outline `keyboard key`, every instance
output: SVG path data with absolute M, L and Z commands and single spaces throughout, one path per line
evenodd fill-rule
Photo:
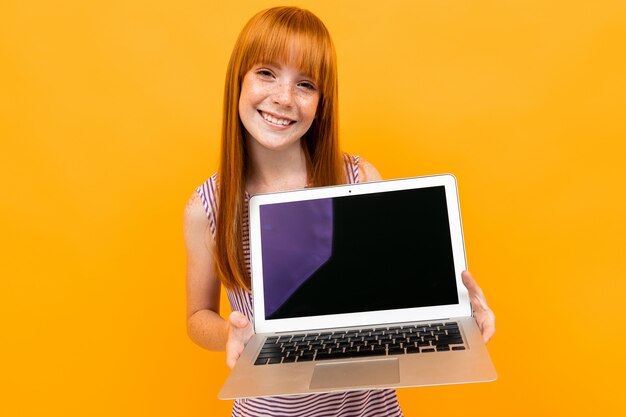
M 339 357 L 337 353 L 336 353 L 320 352 L 322 353 L 318 353 L 315 358 L 316 361 L 337 359 Z
M 281 349 L 282 348 L 278 345 L 264 345 L 261 350 L 262 352 L 271 351 L 280 351 Z
M 439 342 L 449 344 L 462 344 L 463 342 L 462 338 L 460 337 L 447 337 L 443 338 L 443 337 L 438 339 Z
M 254 363 L 254 365 L 263 365 L 267 364 L 268 358 L 258 358 Z
M 359 351 L 358 353 L 358 357 L 378 356 L 385 356 L 386 354 L 385 350 L 379 349 L 377 350 L 371 350 Z
M 388 354 L 390 355 L 403 354 L 405 353 L 404 349 L 399 347 L 400 346 L 393 346 L 395 347 L 390 347 L 388 350 Z
M 381 356 L 385 355 L 385 351 L 384 350 L 380 351 L 375 351 L 365 348 L 367 349 L 356 351 L 352 351 L 344 352 L 342 357 L 345 358 L 365 357 L 372 356 Z
M 421 351 L 422 353 L 427 352 L 435 352 L 435 349 L 433 348 L 423 348 Z
M 453 345 L 452 350 L 465 350 L 465 347 L 463 346 L 454 346 Z
M 354 341 L 352 344 L 354 347 L 365 346 L 366 343 L 362 341 L 358 340 L 359 341 Z
M 421 350 L 417 347 L 413 346 L 407 346 L 406 351 L 407 354 L 419 353 L 420 351 Z
M 279 358 L 269 358 L 268 364 L 272 364 L 281 363 L 282 358 L 278 357 Z
M 259 355 L 263 355 L 267 357 L 278 356 L 280 356 L 282 351 L 279 349 L 272 349 L 270 350 L 262 349 L 259 354 Z
M 268 353 L 260 353 L 257 357 L 257 359 L 264 358 L 264 359 L 278 357 L 285 356 L 280 352 L 270 352 Z

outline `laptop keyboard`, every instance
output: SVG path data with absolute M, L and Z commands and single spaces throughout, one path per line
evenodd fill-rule
M 259 365 L 340 359 L 360 357 L 379 356 L 436 352 L 466 349 L 457 322 L 446 322 L 443 323 L 422 324 L 329 332 L 313 333 L 273 336 L 267 338 L 254 364 Z

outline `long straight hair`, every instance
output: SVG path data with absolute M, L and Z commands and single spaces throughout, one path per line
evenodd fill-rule
M 338 95 L 336 53 L 328 31 L 320 19 L 309 11 L 294 7 L 276 7 L 259 12 L 245 25 L 236 42 L 228 66 L 225 84 L 220 164 L 218 172 L 218 201 L 219 207 L 216 225 L 216 266 L 218 277 L 227 288 L 240 287 L 250 291 L 250 277 L 247 271 L 243 249 L 243 232 L 247 155 L 244 137 L 244 128 L 240 120 L 238 108 L 242 82 L 245 75 L 254 65 L 261 63 L 293 63 L 302 71 L 311 76 L 318 86 L 320 94 L 318 106 L 313 123 L 301 140 L 307 168 L 308 184 L 312 186 L 336 185 L 346 181 L 338 141 Z

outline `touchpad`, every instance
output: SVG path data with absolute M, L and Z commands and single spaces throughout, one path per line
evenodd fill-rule
M 343 388 L 373 385 L 395 384 L 399 382 L 399 366 L 397 358 L 389 358 L 380 360 L 360 361 L 337 363 L 316 364 L 310 385 L 310 389 Z

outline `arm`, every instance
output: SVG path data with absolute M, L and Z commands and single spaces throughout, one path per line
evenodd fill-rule
M 365 182 L 378 181 L 382 180 L 382 176 L 374 166 L 370 163 L 364 159 L 360 159 L 358 165 L 360 176 L 361 182 Z
M 189 337 L 198 345 L 208 350 L 224 350 L 227 337 L 227 322 L 219 316 L 220 290 L 220 283 L 215 273 L 214 242 L 210 235 L 208 219 L 198 195 L 194 193 L 189 200 L 185 209 L 184 222 L 184 235 L 187 254 L 186 288 L 187 294 L 187 329 Z
M 187 293 L 187 329 L 189 337 L 197 344 L 205 349 L 222 351 L 226 349 L 227 357 L 227 364 L 231 369 L 253 332 L 250 324 L 243 314 L 239 312 L 234 312 L 229 316 L 229 320 L 225 320 L 219 315 L 220 293 L 220 282 L 215 271 L 214 247 L 215 243 L 209 229 L 209 222 L 198 194 L 194 193 L 189 200 L 185 210 L 184 221 L 184 234 L 187 257 L 186 285 Z

